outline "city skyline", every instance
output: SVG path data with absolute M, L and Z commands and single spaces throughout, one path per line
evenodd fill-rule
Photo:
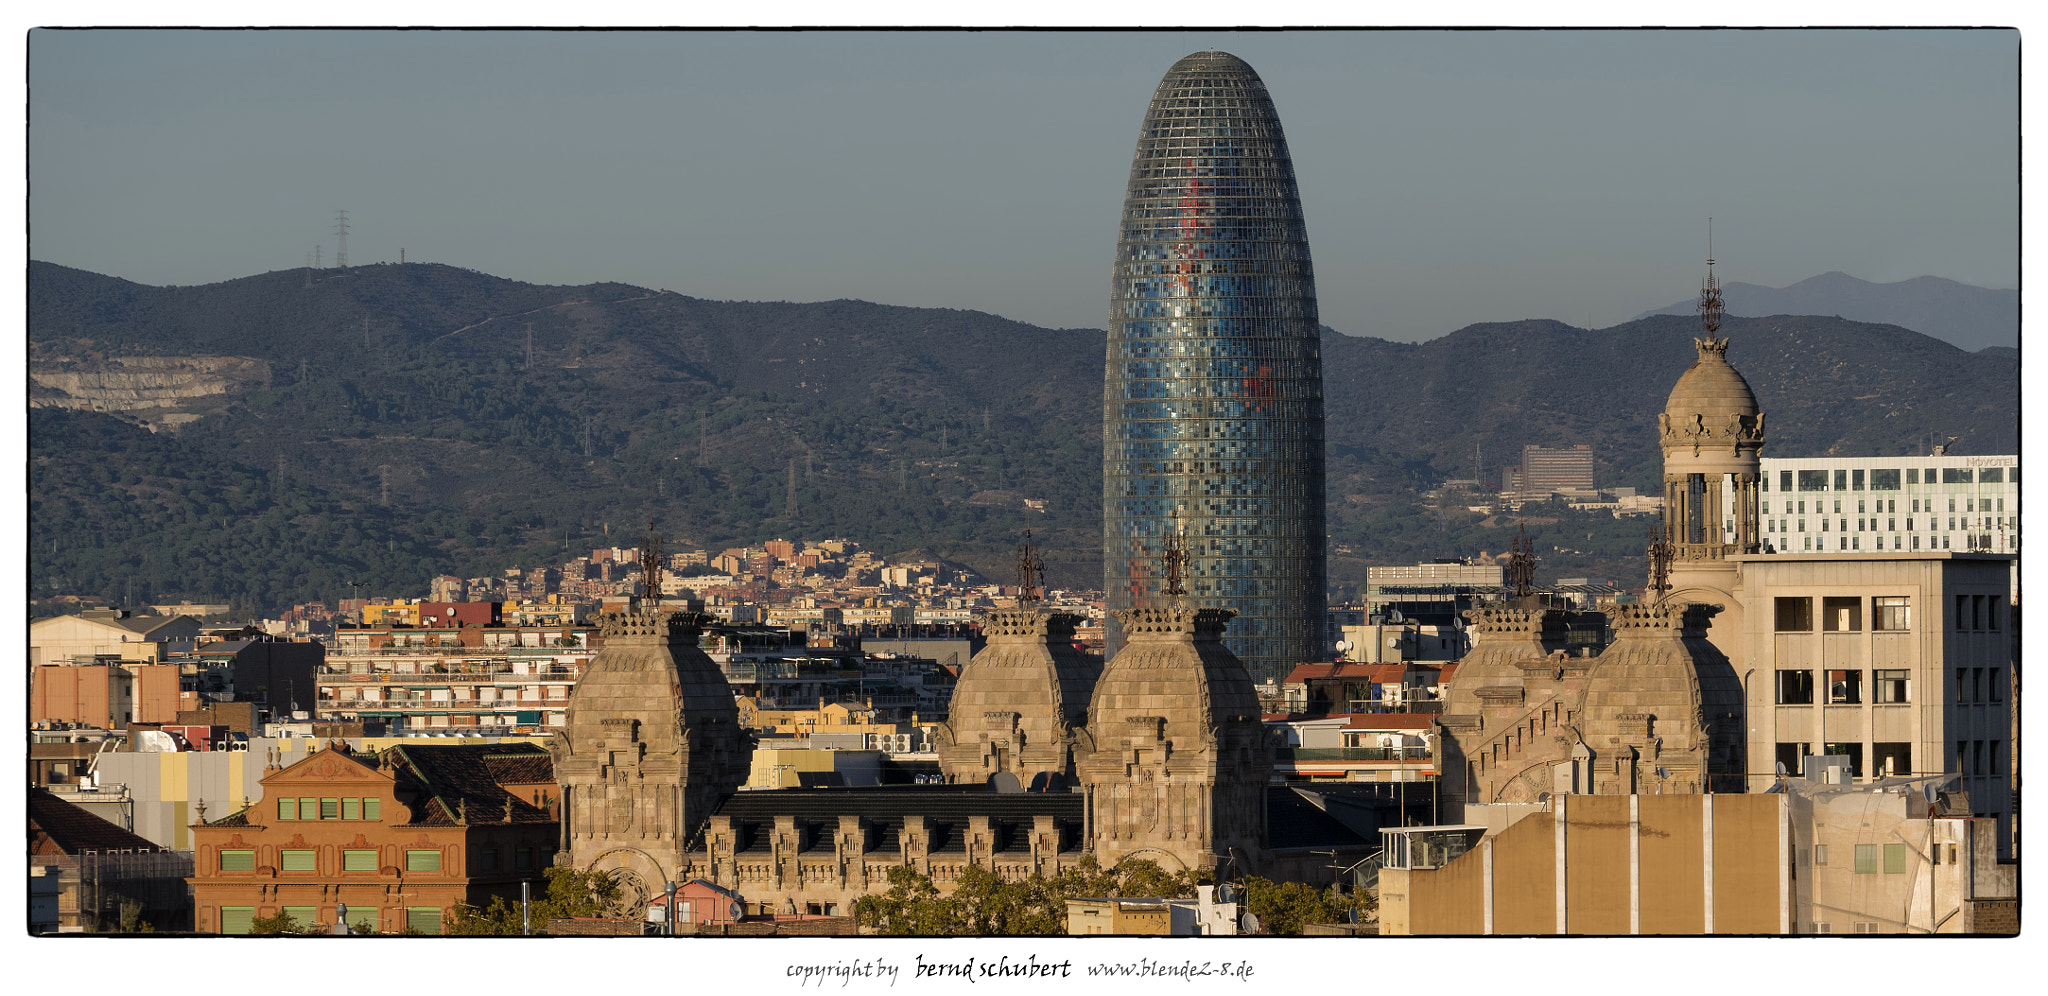
M 1259 67 L 1289 115 L 1303 202 L 1320 220 L 1324 323 L 1348 335 L 1430 339 L 1475 322 L 1541 317 L 1604 328 L 1670 302 L 1670 273 L 1696 271 L 1713 216 L 1726 279 L 1780 287 L 1833 269 L 1879 283 L 1928 274 L 1996 288 L 2017 284 L 2017 33 L 1996 31 L 1035 32 L 559 33 L 36 31 L 29 34 L 32 257 L 152 284 L 199 284 L 303 265 L 317 244 L 332 261 L 335 210 L 350 210 L 350 261 L 442 261 L 538 284 L 619 281 L 713 299 L 866 301 L 987 311 L 1049 327 L 1096 327 L 1110 188 L 1150 70 L 1192 50 L 1230 49 Z

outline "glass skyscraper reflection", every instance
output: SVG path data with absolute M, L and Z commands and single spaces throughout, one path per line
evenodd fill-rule
M 1186 592 L 1195 602 L 1236 610 L 1225 639 L 1258 681 L 1282 678 L 1294 665 L 1323 657 L 1325 596 L 1324 421 L 1318 317 L 1311 261 L 1293 168 L 1278 118 L 1263 82 L 1247 63 L 1229 54 L 1203 51 L 1178 61 L 1159 84 L 1144 120 L 1132 164 L 1117 245 L 1105 388 L 1105 590 L 1111 611 L 1164 588 L 1163 541 L 1176 528 L 1187 536 Z M 1107 650 L 1115 653 L 1122 636 L 1111 617 Z

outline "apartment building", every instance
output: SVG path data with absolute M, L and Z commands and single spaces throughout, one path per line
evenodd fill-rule
M 1887 457 L 1762 458 L 1759 486 L 1765 553 L 1876 551 L 1937 551 L 2015 553 L 2019 548 L 2019 469 L 2017 456 L 1926 455 Z M 1732 485 L 1723 482 L 1723 509 L 1733 509 Z M 1735 523 L 1731 517 L 1722 523 L 1729 542 L 1733 542 Z

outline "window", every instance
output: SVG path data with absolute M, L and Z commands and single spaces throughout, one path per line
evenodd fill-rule
M 341 802 L 340 818 L 344 820 L 360 820 L 360 798 L 343 798 Z
M 340 819 L 339 800 L 334 798 L 321 798 L 320 803 L 320 820 L 333 820 Z
M 1824 844 L 1815 844 L 1813 847 L 1813 856 L 1812 863 L 1816 866 L 1826 866 L 1828 863 L 1828 845 Z
M 1827 755 L 1846 756 L 1850 763 L 1850 773 L 1852 777 L 1864 777 L 1862 743 L 1828 743 L 1823 745 L 1823 753 Z
M 1831 632 L 1855 632 L 1861 630 L 1861 599 L 1853 596 L 1847 597 L 1824 597 L 1823 602 L 1823 630 Z
M 343 871 L 348 872 L 376 872 L 378 868 L 378 852 L 374 849 L 352 849 L 343 851 Z
M 1978 473 L 1977 477 L 1978 483 L 2004 483 L 2004 468 L 1983 468 Z
M 496 871 L 498 867 L 498 850 L 494 848 L 481 848 L 477 853 L 477 857 L 473 871 Z
M 1853 670 L 1828 670 L 1828 704 L 1861 704 L 1861 677 L 1863 672 L 1859 669 Z
M 2000 677 L 2000 669 L 1994 668 L 1988 670 L 1987 686 L 1988 700 L 1994 702 L 2001 702 L 2003 698 Z
M 1781 742 L 1776 744 L 1776 762 L 1790 776 L 1797 777 L 1803 774 L 1803 759 L 1807 754 L 1807 745 L 1799 742 Z
M 1969 595 L 1955 595 L 1954 599 L 1955 605 L 1954 619 L 1955 629 L 1962 631 L 1970 628 L 1970 608 Z
M 1835 499 L 1833 503 L 1833 509 L 1834 513 L 1839 514 L 1842 512 L 1842 501 L 1839 499 Z
M 1856 844 L 1855 849 L 1855 857 L 1854 874 L 1876 874 L 1878 870 L 1878 845 L 1872 844 Z
M 298 800 L 299 806 L 300 819 L 307 820 L 317 819 L 317 807 L 318 799 L 302 797 Z
M 1808 597 L 1777 597 L 1774 601 L 1775 630 L 1779 632 L 1809 632 L 1813 630 L 1812 617 L 1812 600 Z
M 254 916 L 254 907 L 221 907 L 219 911 L 220 917 L 220 933 L 224 935 L 246 935 L 250 933 Z
M 1834 489 L 1837 491 L 1847 490 L 1848 486 L 1847 481 L 1847 470 L 1836 470 L 1834 473 Z
M 1986 758 L 1985 741 L 1973 741 L 1971 745 L 1972 749 L 1972 775 L 1983 776 L 1986 772 Z
M 1824 921 L 1816 921 L 1814 924 L 1814 932 L 1818 935 L 1825 935 L 1831 933 L 1831 923 Z
M 1880 924 L 1874 921 L 1857 921 L 1853 923 L 1853 932 L 1856 934 L 1871 934 L 1873 935 L 1881 933 Z
M 1920 482 L 1920 471 L 1917 469 L 1906 469 L 1906 483 L 1909 485 L 1918 485 Z
M 1870 487 L 1872 491 L 1900 490 L 1900 471 L 1896 469 L 1877 469 L 1870 472 Z
M 297 798 L 279 798 L 278 803 L 278 819 L 282 821 L 294 821 L 298 819 Z
M 1954 498 L 1949 498 L 1947 501 L 1947 511 L 1951 513 L 1956 512 L 1956 503 Z M 1950 528 L 1954 529 L 1953 520 L 1952 518 L 1950 521 Z
M 1904 874 L 1907 870 L 1909 851 L 1905 844 L 1887 843 L 1883 846 L 1884 874 Z
M 318 907 L 285 907 L 282 911 L 292 919 L 294 929 L 307 930 L 319 924 Z
M 530 869 L 533 865 L 533 849 L 529 847 L 519 847 L 515 853 L 516 869 Z
M 1864 490 L 1865 478 L 1865 471 L 1859 469 L 1852 471 L 1851 480 L 1851 490 L 1858 491 Z
M 1826 470 L 1802 470 L 1797 472 L 1798 484 L 1798 491 L 1826 491 L 1828 483 L 1828 475 Z
M 1882 704 L 1894 704 L 1909 702 L 1910 671 L 1902 669 L 1888 669 L 1874 671 L 1874 680 L 1876 687 L 1876 702 Z
M 1877 631 L 1904 631 L 1911 629 L 1910 606 L 1909 596 L 1875 596 L 1872 600 L 1872 630 Z
M 1967 468 L 1943 468 L 1941 475 L 1942 483 L 1971 483 L 1971 470 Z M 1953 504 L 1953 498 L 1950 503 Z
M 2001 755 L 2000 748 L 2002 741 L 1990 741 L 1990 746 L 1988 752 L 1989 774 L 1993 776 L 2001 775 L 2000 759 Z
M 1911 775 L 1911 744 L 1904 742 L 1881 742 L 1873 744 L 1873 759 L 1878 773 L 1882 775 L 1897 776 Z
M 1789 670 L 1777 671 L 1777 704 L 1796 705 L 1810 705 L 1813 701 L 1813 671 L 1805 669 Z
M 441 909 L 437 907 L 407 907 L 406 912 L 406 932 L 438 936 L 441 932 Z
M 299 850 L 294 849 L 281 851 L 281 870 L 288 872 L 312 872 L 316 870 L 315 861 L 315 851 L 308 849 Z
M 380 819 L 380 809 L 381 799 L 377 797 L 365 797 L 362 801 L 363 820 L 376 821 Z
M 254 852 L 251 848 L 237 850 L 220 850 L 219 855 L 219 870 L 224 872 L 233 871 L 255 871 Z
M 406 855 L 406 871 L 437 872 L 441 870 L 441 851 L 437 849 L 431 850 L 407 850 Z
M 1793 471 L 1780 471 L 1779 484 L 1778 490 L 1782 492 L 1789 492 L 1793 490 Z

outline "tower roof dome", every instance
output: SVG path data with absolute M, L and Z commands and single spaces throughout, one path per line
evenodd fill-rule
M 1665 411 L 1674 422 L 1691 420 L 1695 415 L 1702 416 L 1708 426 L 1721 426 L 1731 416 L 1755 416 L 1760 412 L 1754 394 L 1744 378 L 1728 362 L 1725 355 L 1729 340 L 1725 337 L 1715 338 L 1710 334 L 1706 339 L 1694 339 L 1699 353 L 1693 364 L 1682 374 L 1671 391 Z

